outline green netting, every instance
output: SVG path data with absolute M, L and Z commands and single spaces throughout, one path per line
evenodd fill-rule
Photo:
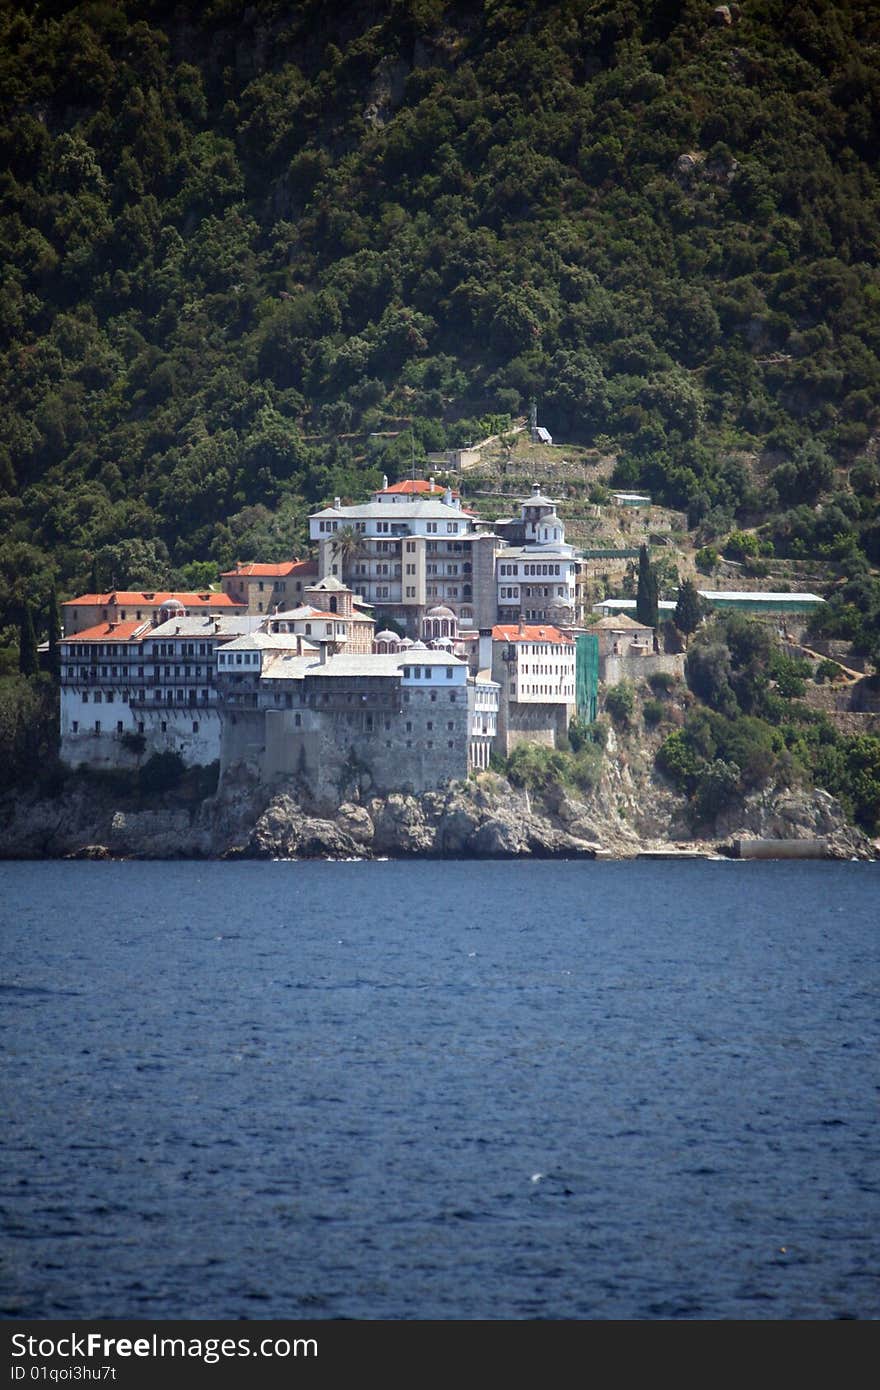
M 599 641 L 596 635 L 583 634 L 576 638 L 576 701 L 578 718 L 590 722 L 596 719 L 598 710 Z

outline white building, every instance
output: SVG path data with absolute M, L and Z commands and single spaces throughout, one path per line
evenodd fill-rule
M 573 638 L 552 625 L 531 625 L 521 622 L 513 625 L 496 625 L 491 632 L 491 671 L 500 688 L 497 741 L 498 751 L 506 757 L 518 742 L 540 742 L 554 747 L 565 733 L 576 708 L 576 647 Z
M 440 499 L 430 492 L 426 498 L 414 493 L 376 494 L 370 503 L 343 507 L 337 497 L 334 506 L 310 516 L 310 535 L 319 547 L 319 571 L 322 577 L 333 574 L 361 594 L 365 602 L 401 624 L 413 638 L 418 636 L 424 610 L 441 604 L 453 610 L 462 627 L 488 627 L 495 619 L 494 555 L 498 542 L 472 515 L 462 509 L 460 500 L 448 488 Z M 357 548 L 338 540 L 340 531 L 360 539 Z
M 496 554 L 497 616 L 499 622 L 517 622 L 521 616 L 529 623 L 573 624 L 577 619 L 577 560 L 574 548 L 565 542 L 564 524 L 557 514 L 555 501 L 541 494 L 536 484 L 530 496 L 520 501 L 520 518 L 496 522 L 496 529 L 507 543 Z
M 214 675 L 217 648 L 260 621 L 246 615 L 187 616 L 178 600 L 169 599 L 157 615 L 162 621 L 155 625 L 147 621 L 108 622 L 65 637 L 60 642 L 61 699 L 60 704 L 61 757 L 72 766 L 127 767 L 156 752 L 176 752 L 187 765 L 207 765 L 220 758 L 220 721 Z
M 472 768 L 488 769 L 491 752 L 498 733 L 498 718 L 501 688 L 499 682 L 492 679 L 489 671 L 482 671 L 468 682 L 469 738 L 469 763 Z

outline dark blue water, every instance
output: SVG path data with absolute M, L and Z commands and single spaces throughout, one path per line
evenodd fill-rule
M 46 864 L 0 865 L 3 1031 L 2 1315 L 23 1317 L 688 1318 L 876 1317 L 880 1311 L 880 1173 L 878 1169 L 878 970 L 880 866 L 859 864 Z

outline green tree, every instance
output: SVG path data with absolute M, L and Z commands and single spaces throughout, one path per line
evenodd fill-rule
M 633 686 L 629 683 L 624 681 L 606 690 L 605 707 L 615 723 L 624 728 L 630 727 L 635 705 Z
M 47 608 L 48 648 L 48 669 L 54 678 L 58 679 L 60 666 L 59 639 L 61 632 L 61 620 L 56 586 L 53 582 L 50 592 Z
M 647 546 L 643 544 L 640 548 L 639 556 L 636 604 L 636 617 L 638 621 L 656 630 L 659 623 L 659 600 L 657 578 L 650 561 Z
M 32 610 L 30 604 L 25 603 L 22 608 L 19 633 L 19 670 L 22 675 L 29 677 L 36 675 L 38 670 L 38 661 L 37 644 L 33 621 Z
M 685 637 L 687 643 L 688 638 L 699 628 L 703 615 L 703 606 L 695 583 L 690 579 L 686 579 L 679 588 L 674 616 L 675 625 Z
M 353 525 L 347 525 L 340 528 L 334 535 L 331 545 L 331 549 L 334 560 L 338 561 L 341 576 L 345 576 L 355 559 L 363 553 L 363 538 L 359 530 Z

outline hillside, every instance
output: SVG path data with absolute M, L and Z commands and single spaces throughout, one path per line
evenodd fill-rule
M 632 540 L 632 524 L 599 507 L 608 483 L 651 490 L 667 545 L 667 582 L 690 573 L 742 574 L 743 582 L 814 583 L 830 596 L 823 632 L 869 662 L 880 657 L 880 399 L 880 15 L 871 0 L 754 0 L 718 8 L 703 0 L 569 0 L 547 5 L 406 0 L 376 4 L 219 0 L 195 8 L 151 0 L 29 4 L 0 0 L 0 123 L 3 279 L 0 288 L 0 676 L 0 735 L 32 723 L 49 693 L 14 685 L 12 673 L 50 626 L 57 597 L 107 585 L 203 587 L 237 559 L 277 559 L 305 549 L 307 511 L 337 495 L 354 499 L 437 450 L 507 430 L 533 398 L 560 448 L 540 456 L 516 443 L 461 485 L 490 516 L 538 469 L 559 490 L 570 537 L 582 546 Z
M 411 421 L 417 452 L 474 437 L 477 419 L 521 411 L 533 393 L 555 437 L 614 450 L 618 481 L 647 486 L 698 524 L 723 532 L 735 519 L 764 522 L 775 549 L 859 547 L 878 559 L 876 456 L 880 359 L 878 125 L 880 26 L 875 5 L 754 1 L 719 12 L 702 3 L 457 4 L 410 0 L 384 5 L 216 1 L 193 10 L 161 3 L 7 4 L 2 15 L 3 376 L 0 461 L 4 531 L 0 601 L 7 624 L 25 596 L 43 611 L 53 576 L 63 589 L 198 575 L 200 583 L 229 561 L 302 548 L 304 509 L 336 494 L 352 495 L 411 459 L 409 431 L 371 450 L 363 441 L 388 419 Z

